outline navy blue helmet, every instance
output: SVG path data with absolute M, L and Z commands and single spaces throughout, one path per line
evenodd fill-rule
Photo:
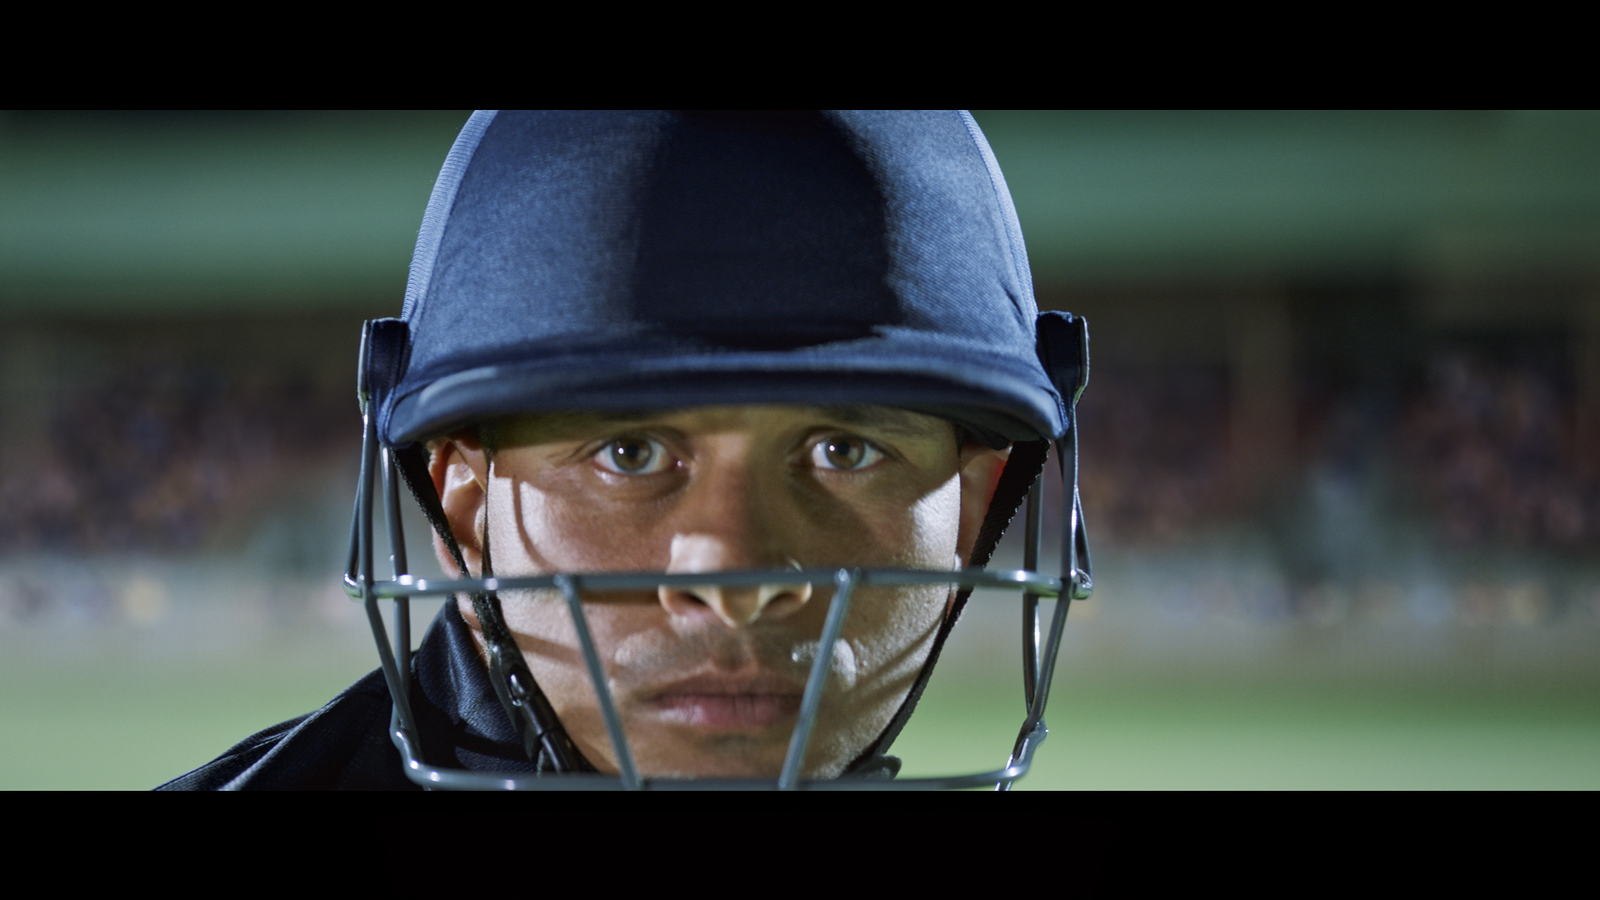
M 893 407 L 949 419 L 970 439 L 1011 451 L 968 568 L 960 571 L 839 570 L 808 574 L 831 585 L 841 619 L 856 584 L 948 583 L 956 598 L 938 633 L 941 646 L 972 589 L 1008 586 L 1023 593 L 1025 719 L 1006 766 L 988 773 L 908 782 L 881 777 L 895 766 L 885 754 L 925 686 L 938 646 L 893 722 L 842 778 L 807 781 L 800 769 L 827 665 L 820 653 L 793 733 L 788 761 L 770 785 L 787 788 L 1008 785 L 1024 772 L 1044 731 L 1044 703 L 1069 599 L 1086 599 L 1092 583 L 1077 496 L 1075 402 L 1088 380 L 1087 330 L 1081 318 L 1037 309 L 1027 257 L 1011 197 L 993 155 L 971 115 L 952 111 L 504 111 L 473 114 L 448 155 L 425 213 L 400 318 L 370 321 L 362 339 L 361 386 L 367 446 L 346 585 L 371 612 L 396 709 L 393 733 L 414 781 L 438 787 L 682 787 L 636 771 L 582 617 L 589 592 L 654 587 L 663 576 L 572 573 L 497 579 L 486 562 L 479 577 L 430 584 L 405 572 L 402 546 L 393 579 L 374 576 L 373 501 L 388 491 L 391 543 L 400 540 L 392 502 L 397 483 L 407 483 L 459 565 L 468 572 L 427 473 L 427 440 L 504 418 L 533 413 L 657 410 L 742 403 Z M 422 595 L 469 595 L 482 626 L 495 690 L 541 775 L 437 769 L 421 758 L 406 695 L 408 636 L 388 642 L 377 603 Z M 501 591 L 547 590 L 569 600 L 620 771 L 614 776 L 591 775 L 529 673 L 501 616 Z M 1038 571 L 1039 479 L 1052 442 L 1066 479 L 1060 576 Z M 1002 533 L 1030 493 L 1028 558 L 1023 572 L 983 571 Z M 1058 598 L 1048 628 L 1040 628 L 1040 599 Z

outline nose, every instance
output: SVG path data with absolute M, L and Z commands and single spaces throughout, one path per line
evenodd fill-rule
M 760 621 L 776 621 L 800 611 L 811 598 L 812 590 L 810 583 L 784 583 L 776 581 L 755 586 L 726 586 L 712 583 L 688 586 L 661 586 L 658 590 L 659 601 L 673 616 L 688 618 L 711 615 L 729 628 L 748 627 Z M 748 545 L 742 538 L 731 540 L 724 533 L 680 533 L 672 539 L 669 573 L 701 574 L 740 569 L 765 568 L 799 569 L 799 564 L 785 558 L 777 562 L 741 551 Z

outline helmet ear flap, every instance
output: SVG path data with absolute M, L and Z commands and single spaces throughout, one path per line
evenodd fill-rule
M 1089 347 L 1087 323 L 1083 317 L 1060 311 L 1045 311 L 1038 316 L 1036 335 L 1036 351 L 1044 370 L 1059 393 L 1066 412 L 1077 403 L 1088 383 L 1089 377 Z
M 377 417 L 378 433 L 383 443 L 388 444 L 386 437 L 388 420 L 394 392 L 407 369 L 412 345 L 409 325 L 403 319 L 395 318 L 370 319 L 364 324 L 358 376 L 358 394 L 365 410 L 371 403 L 371 410 Z

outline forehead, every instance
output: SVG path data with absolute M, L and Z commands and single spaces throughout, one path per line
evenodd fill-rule
M 773 404 L 700 406 L 660 410 L 628 410 L 577 412 L 538 413 L 500 419 L 483 427 L 485 441 L 500 447 L 580 438 L 632 427 L 664 427 L 690 434 L 738 431 L 774 434 L 789 431 L 831 427 L 908 440 L 948 440 L 956 434 L 955 426 L 948 420 L 903 409 L 870 405 L 822 406 Z

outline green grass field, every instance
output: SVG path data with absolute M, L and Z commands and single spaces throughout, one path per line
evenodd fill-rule
M 1456 684 L 1410 685 L 1255 682 L 1231 678 L 1114 683 L 1102 680 L 1058 683 L 1048 717 L 1052 733 L 1037 754 L 1034 773 L 1018 786 L 1033 789 L 1299 789 L 1600 789 L 1600 703 L 1592 686 L 1520 685 L 1494 688 Z M 1021 713 L 1020 689 L 1013 705 L 989 704 L 971 690 L 931 700 L 897 745 L 911 774 L 953 771 L 995 759 L 988 734 L 1014 732 Z
M 1375 680 L 1361 684 L 1245 677 L 1076 678 L 1058 675 L 1049 737 L 1037 757 L 1035 771 L 1019 789 L 1594 789 L 1600 787 L 1600 697 L 1593 685 L 1415 683 Z M 366 660 L 350 653 L 333 660 L 284 662 L 267 655 L 202 665 L 24 660 L 10 652 L 0 669 L 0 787 L 15 790 L 144 790 L 205 761 L 255 730 L 319 705 L 364 671 Z M 1020 688 L 990 676 L 953 670 L 937 681 L 895 750 L 907 761 L 906 774 L 946 774 L 1001 767 L 1021 717 Z

